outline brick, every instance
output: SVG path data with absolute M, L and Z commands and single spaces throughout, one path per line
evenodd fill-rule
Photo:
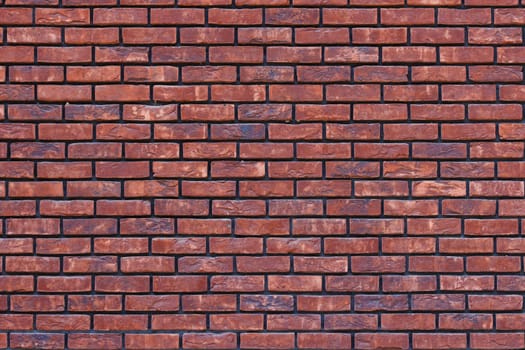
M 60 9 L 40 8 L 36 10 L 36 24 L 45 25 L 85 25 L 90 24 L 90 20 L 89 16 L 90 12 L 89 9 Z
M 96 144 L 86 143 L 73 143 L 68 146 L 68 153 L 71 159 L 113 159 L 120 158 L 122 153 L 122 149 L 121 145 L 114 143 L 107 143 L 101 142 Z
M 482 25 L 491 23 L 491 14 L 490 9 L 486 8 L 476 9 L 450 9 L 442 8 L 438 10 L 438 24 L 453 25 Z
M 420 9 L 381 9 L 381 23 L 385 25 L 430 25 L 434 24 L 434 13 L 433 9 L 428 9 L 422 8 Z
M 235 349 L 237 346 L 237 340 L 234 333 L 217 333 L 213 334 L 199 333 L 188 333 L 183 335 L 183 347 L 190 349 L 196 349 L 200 348 L 204 346 L 210 349 Z
M 418 67 L 413 67 L 411 76 L 413 81 L 420 82 L 433 82 L 437 81 L 442 82 L 464 82 L 466 79 L 466 71 L 465 67 L 457 66 L 447 66 L 443 67 L 439 66 L 422 66 Z M 475 66 L 470 68 L 475 69 Z
M 419 334 L 413 336 L 414 349 L 424 349 L 428 348 L 437 349 L 447 349 L 451 347 L 461 348 L 465 348 L 467 343 L 467 336 L 464 334 L 447 333 L 443 334 L 438 334 L 425 333 Z
M 13 296 L 11 299 L 11 311 L 22 312 L 34 311 L 39 312 L 57 312 L 64 311 L 65 307 L 64 296 Z
M 407 133 L 414 135 L 411 139 L 416 140 L 433 140 L 437 139 L 438 135 L 438 130 L 436 125 L 430 124 L 419 124 L 415 125 L 397 124 L 388 124 L 383 126 L 383 136 L 385 140 L 392 140 L 397 141 L 404 140 L 408 140 Z
M 122 39 L 123 43 L 128 44 L 173 44 L 177 42 L 177 28 L 123 28 L 122 33 Z
M 229 104 L 222 104 L 200 105 L 189 105 L 183 104 L 181 107 L 181 116 L 182 120 L 193 121 L 225 121 L 234 119 L 234 106 Z
M 45 63 L 87 63 L 91 62 L 92 57 L 91 48 L 86 46 L 80 47 L 39 47 L 37 50 L 38 62 Z
M 465 182 L 452 180 L 450 181 L 414 181 L 412 184 L 412 195 L 416 197 L 431 197 L 435 196 L 442 197 L 462 197 L 466 195 L 466 186 Z
M 402 5 L 403 3 L 403 1 L 399 0 L 378 0 L 378 2 L 376 4 L 379 6 L 389 6 Z M 353 0 L 353 5 L 360 6 L 367 6 L 370 4 L 366 1 L 368 0 Z M 408 0 L 411 1 L 413 0 Z
M 324 249 L 326 253 L 331 254 L 366 254 L 378 252 L 378 240 L 374 238 L 359 239 L 347 238 L 325 238 L 324 241 L 325 245 Z
M 493 6 L 508 6 L 517 5 L 517 1 L 513 0 L 507 0 L 499 2 L 492 1 L 474 0 L 467 0 L 467 2 L 466 2 L 468 6 L 484 6 L 488 5 Z
M 98 85 L 95 89 L 95 100 L 100 101 L 149 101 L 149 87 L 145 85 L 119 85 L 118 87 L 111 85 Z
M 325 47 L 324 52 L 326 62 L 349 63 L 378 63 L 378 49 L 373 47 Z
M 0 11 L 2 19 L 2 25 L 8 25 L 21 24 L 19 25 L 28 24 L 32 24 L 32 10 L 29 8 L 5 8 Z
M 260 216 L 266 214 L 266 202 L 259 200 L 214 200 L 212 203 L 212 214 L 220 216 Z
M 65 339 L 64 335 L 60 334 L 32 333 L 34 334 L 15 333 L 11 333 L 10 338 L 10 342 L 11 346 L 18 348 L 59 348 L 64 347 L 65 343 Z
M 373 45 L 382 44 L 399 44 L 406 43 L 407 39 L 407 28 L 352 28 L 352 43 L 357 44 L 369 44 Z
M 93 12 L 93 23 L 99 25 L 107 24 L 111 25 L 126 24 L 147 24 L 147 9 L 143 8 L 100 8 L 96 8 Z
M 521 347 L 525 345 L 524 337 L 520 334 L 516 333 L 471 333 L 470 338 L 471 343 L 473 347 L 480 349 L 489 349 L 495 346 L 505 349 L 511 349 L 517 347 Z
M 95 47 L 95 58 L 97 62 L 110 62 L 114 63 L 123 62 L 146 62 L 148 59 L 148 55 L 149 49 L 142 47 L 134 47 L 132 52 L 131 48 L 122 47 Z M 116 40 L 118 39 L 112 39 L 112 42 Z
M 40 292 L 48 292 L 52 291 L 57 292 L 87 292 L 91 291 L 91 277 L 89 276 L 75 277 L 77 276 L 57 277 L 45 277 L 41 276 L 37 278 L 37 290 Z
M 235 299 L 234 295 L 188 295 L 182 297 L 182 301 L 183 309 L 189 311 L 231 311 L 235 309 Z
M 142 349 L 146 348 L 151 349 L 163 349 L 168 348 L 172 346 L 179 343 L 179 334 L 155 334 L 157 335 L 149 334 L 127 334 L 125 337 L 126 348 L 131 349 Z
M 323 43 L 338 44 L 346 44 L 350 42 L 349 30 L 345 28 L 297 28 L 295 32 L 295 39 L 297 43 L 302 44 L 319 44 Z
M 365 311 L 369 312 L 376 311 L 402 311 L 408 309 L 408 299 L 406 296 L 400 295 L 376 296 L 378 295 L 356 295 L 354 301 L 355 299 L 355 309 L 359 311 Z
M 182 254 L 187 253 L 205 253 L 205 238 L 186 238 L 172 239 L 156 238 L 152 240 L 152 251 L 156 253 L 178 253 Z
M 381 317 L 381 321 L 384 328 L 390 330 L 390 329 L 395 330 L 400 328 L 400 324 L 404 324 L 403 325 L 402 329 L 427 330 L 431 330 L 435 328 L 435 317 L 431 314 L 427 314 L 422 313 L 418 314 L 383 314 Z
M 11 85 L 8 89 L 3 86 L 0 89 L 0 101 L 28 101 L 33 100 L 35 96 L 34 87 L 27 85 Z
M 475 291 L 492 290 L 494 287 L 494 279 L 490 276 L 443 276 L 440 282 L 440 286 L 442 290 L 463 291 Z
M 117 261 L 116 257 L 105 257 L 90 257 L 74 258 L 68 257 L 64 258 L 63 265 L 64 272 L 71 273 L 113 273 L 117 272 Z
M 241 295 L 240 300 L 240 309 L 244 311 L 292 311 L 294 302 L 292 297 L 288 295 L 253 295 L 247 294 L 245 295 Z
M 522 243 L 521 239 L 507 238 L 499 238 L 501 239 L 497 239 L 497 250 L 498 252 L 511 253 L 517 253 L 521 251 L 522 249 Z
M 252 315 L 234 315 L 222 314 L 220 315 L 215 315 L 211 316 L 211 328 L 215 330 L 245 330 L 249 331 L 260 330 L 263 328 L 263 315 L 258 314 Z
M 435 105 L 413 104 L 410 109 L 412 117 L 418 120 L 460 120 L 464 119 L 465 113 L 465 108 L 461 105 L 448 104 L 446 105 Z
M 238 235 L 284 235 L 288 234 L 289 230 L 289 222 L 285 219 L 254 219 L 240 218 L 236 220 L 236 226 L 235 233 Z
M 392 347 L 402 349 L 409 349 L 409 339 L 408 334 L 398 333 L 360 333 L 356 334 L 355 341 L 355 347 L 358 349 L 373 349 L 383 347 Z
M 414 257 L 409 259 L 409 270 L 417 272 L 463 272 L 463 259 L 459 257 L 425 257 Z
M 156 25 L 159 24 L 165 25 L 169 24 L 188 25 L 193 25 L 204 24 L 204 9 L 191 8 L 189 9 L 169 9 L 171 8 L 162 9 L 152 8 L 150 12 L 151 12 L 151 23 Z
M 291 43 L 292 33 L 291 28 L 267 28 L 237 28 L 237 39 L 240 44 L 278 44 Z
M 84 295 L 69 295 L 68 298 L 68 309 L 72 311 L 121 311 L 122 297 L 117 295 L 100 295 L 96 296 Z
M 351 258 L 352 273 L 356 274 L 361 273 L 397 273 L 405 271 L 405 257 L 356 257 Z
M 401 200 L 384 200 L 384 211 L 385 215 L 392 216 L 401 216 L 405 215 L 416 216 L 422 216 L 437 215 L 438 210 L 437 206 L 437 202 L 434 200 L 417 200 L 413 201 Z
M 323 8 L 323 25 L 372 25 L 377 23 L 377 9 L 350 9 L 328 8 Z
M 131 295 L 126 297 L 125 306 L 127 310 L 134 311 L 177 311 L 179 308 L 179 296 L 175 295 L 173 296 L 169 295 L 161 296 L 135 295 Z
M 89 82 L 93 81 L 102 82 L 120 81 L 120 67 L 116 66 L 107 66 L 105 67 L 98 67 L 94 68 L 90 67 L 68 67 L 66 76 L 68 81 L 75 82 Z
M 523 304 L 523 300 L 521 296 L 517 295 L 504 295 L 500 296 L 484 295 L 472 295 L 468 297 L 469 309 L 478 311 L 489 310 L 516 310 L 521 309 Z
M 149 276 L 97 276 L 95 280 L 95 290 L 101 292 L 135 293 L 148 292 L 149 290 Z
M 210 62 L 215 63 L 263 63 L 263 51 L 261 47 L 251 46 L 236 47 L 234 46 L 218 46 L 216 47 L 211 47 L 209 51 L 209 58 Z
M 182 184 L 182 194 L 189 197 L 208 197 L 209 191 L 213 192 L 215 197 L 235 197 L 235 183 L 230 181 L 184 181 Z M 205 186 L 206 188 L 202 187 Z
M 118 105 L 76 105 L 66 104 L 65 109 L 65 117 L 67 120 L 90 121 L 115 120 L 119 119 Z
M 40 211 L 42 215 L 51 216 L 71 216 L 94 215 L 94 206 L 92 201 L 86 200 L 54 201 L 56 200 L 42 200 L 41 202 Z
M 465 34 L 463 28 L 445 27 L 438 28 L 410 28 L 411 42 L 415 44 L 461 44 L 464 42 Z
M 118 28 L 65 28 L 65 43 L 70 44 L 98 45 L 103 44 L 117 44 L 119 41 L 119 37 Z
M 264 101 L 266 97 L 266 93 L 264 87 L 260 85 L 240 86 L 232 85 L 213 85 L 211 92 L 211 98 L 213 101 L 228 102 L 249 102 Z
M 1 56 L 0 62 L 3 63 L 13 62 L 20 63 L 34 63 L 34 48 L 29 46 L 5 46 L 0 49 Z
M 438 99 L 438 87 L 435 85 L 412 85 L 402 86 L 386 85 L 383 89 L 384 93 L 384 97 L 386 101 L 402 102 L 407 101 L 412 102 L 427 101 L 434 101 Z
M 516 25 L 523 24 L 523 18 L 521 18 L 523 11 L 519 9 L 495 9 L 495 24 L 502 25 Z M 517 5 L 511 1 L 508 5 Z
M 175 60 L 188 63 L 201 63 L 205 62 L 206 58 L 206 50 L 202 47 L 183 46 L 179 47 L 163 46 L 158 46 L 151 49 L 152 61 L 156 63 L 169 63 Z M 144 57 L 147 62 L 147 51 L 146 49 L 143 56 L 136 57 L 136 59 L 143 60 Z
M 262 252 L 262 240 L 259 238 L 224 238 L 214 237 L 210 239 L 210 251 L 214 253 L 221 254 L 251 254 L 258 253 Z
M 153 172 L 155 177 L 161 178 L 165 177 L 169 178 L 172 177 L 195 178 L 201 178 L 206 177 L 207 171 L 207 163 L 204 161 L 184 161 L 180 162 L 153 162 Z
M 272 256 L 270 257 L 237 257 L 237 270 L 241 272 L 255 272 L 259 273 L 266 272 L 290 272 L 290 259 L 287 257 L 282 257 Z
M 82 333 L 77 333 L 71 335 L 68 339 L 68 346 L 73 349 L 95 349 L 98 347 L 102 346 L 107 349 L 118 349 L 122 347 L 122 337 L 117 334 L 104 334 Z
M 408 68 L 401 66 L 360 66 L 354 68 L 354 80 L 360 82 L 406 82 L 408 79 Z M 367 105 L 371 108 L 377 105 Z M 396 106 L 391 106 L 394 108 Z
M 117 63 L 132 62 L 130 63 L 147 62 L 148 58 L 149 49 L 145 47 L 135 47 L 131 48 L 127 47 L 95 47 L 95 58 L 96 62 L 109 63 Z
M 436 249 L 435 239 L 431 238 L 382 238 L 382 247 L 385 253 L 409 254 L 418 253 L 434 253 Z
M 469 43 L 474 44 L 482 44 L 486 45 L 497 44 L 502 45 L 521 44 L 523 39 L 518 34 L 517 28 L 469 28 Z M 519 48 L 513 48 L 497 47 L 498 57 L 498 61 L 505 62 L 506 58 L 502 58 L 508 55 L 504 53 L 507 52 L 510 57 L 511 63 L 513 58 L 515 57 L 515 53 L 520 51 Z
M 226 177 L 224 178 L 233 177 L 245 177 L 254 178 L 263 177 L 265 174 L 264 163 L 260 162 L 246 161 L 214 161 L 211 165 L 211 173 L 212 177 Z
M 38 254 L 55 255 L 62 253 L 75 254 L 81 254 L 88 253 L 90 250 L 91 244 L 88 238 L 39 238 L 36 242 L 36 250 Z M 20 246 L 23 248 L 23 245 Z
M 39 138 L 42 140 L 88 140 L 92 138 L 92 126 L 88 124 L 54 124 L 51 123 L 39 125 Z
M 319 9 L 314 9 L 292 8 L 284 10 L 282 9 L 277 9 L 269 8 L 265 10 L 265 23 L 271 25 L 279 25 L 283 26 L 290 25 L 314 25 L 319 23 Z
M 84 235 L 88 232 L 95 235 L 102 235 L 115 234 L 117 230 L 117 223 L 115 219 L 109 219 L 96 218 L 92 219 L 63 219 L 64 233 L 67 235 Z
M 357 84 L 355 85 L 331 85 L 327 86 L 326 92 L 327 100 L 332 101 L 379 101 L 380 97 L 380 89 L 379 85 L 371 85 Z
M 120 185 L 118 182 L 110 181 L 98 181 L 94 182 L 90 181 L 76 181 L 74 182 L 68 182 L 67 187 L 67 192 L 68 196 L 81 197 L 85 198 L 108 197 L 120 197 Z
M 63 330 L 68 331 L 77 331 L 81 330 L 85 331 L 89 330 L 89 324 L 90 320 L 89 316 L 85 315 L 58 315 L 37 315 L 36 322 L 36 327 L 38 330 L 49 331 Z
M 408 62 L 429 63 L 436 62 L 436 53 L 435 48 L 431 47 L 384 47 L 382 53 L 383 62 Z
M 345 349 L 351 347 L 351 338 L 350 334 L 338 333 L 330 333 L 326 332 L 324 333 L 303 333 L 299 334 L 297 342 L 299 348 L 308 348 L 312 347 L 317 348 L 324 348 L 329 347 L 335 349 Z
M 312 101 L 318 101 L 322 100 L 322 85 L 271 85 L 269 92 L 269 100 L 277 102 L 286 102 L 290 101 L 299 100 L 307 102 Z
M 321 60 L 321 49 L 317 47 L 289 47 L 285 48 L 279 47 L 267 47 L 267 58 L 268 62 L 277 63 L 299 63 L 303 64 L 310 63 L 319 63 Z
M 152 318 L 152 329 L 159 330 L 192 330 L 192 331 L 205 329 L 206 319 L 205 315 L 194 314 L 180 315 L 169 314 L 165 315 L 154 315 Z
M 34 43 L 39 44 L 55 44 L 60 43 L 61 39 L 61 33 L 59 28 L 33 28 L 29 27 L 27 28 L 22 27 L 18 28 L 9 28 L 7 32 L 7 41 L 11 43 L 22 44 Z
M 212 24 L 223 25 L 239 25 L 241 26 L 252 25 L 250 26 L 262 24 L 262 9 L 227 9 L 213 8 L 208 11 L 208 23 Z
M 466 63 L 471 63 L 475 64 L 486 63 L 492 63 L 493 59 L 493 49 L 490 47 L 443 47 L 440 51 L 440 62 L 449 64 Z
M 124 73 L 124 77 L 126 81 L 139 82 L 148 82 L 152 81 L 157 82 L 173 82 L 178 80 L 178 74 L 179 70 L 175 67 L 163 66 L 157 67 L 125 67 Z

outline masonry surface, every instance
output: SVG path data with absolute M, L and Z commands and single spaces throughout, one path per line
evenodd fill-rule
M 525 349 L 523 218 L 525 214 L 524 114 L 525 88 L 523 84 L 525 0 L 505 0 L 0 0 L 0 344 L 0 348 L 69 349 Z

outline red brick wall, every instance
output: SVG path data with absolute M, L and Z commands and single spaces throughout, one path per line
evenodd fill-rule
M 524 154 L 523 85 L 525 1 L 515 0 L 4 0 L 0 8 L 0 257 L 0 348 L 139 349 L 197 348 L 524 349 L 523 278 Z

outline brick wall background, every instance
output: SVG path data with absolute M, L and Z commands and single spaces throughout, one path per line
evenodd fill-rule
M 515 0 L 4 0 L 0 8 L 0 255 L 0 348 L 138 349 L 198 348 L 517 349 L 525 347 L 523 252 L 524 180 L 525 176 L 523 107 L 525 88 L 523 84 L 525 1 Z

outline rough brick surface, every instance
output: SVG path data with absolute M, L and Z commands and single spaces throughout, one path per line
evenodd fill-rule
M 0 5 L 0 348 L 68 349 L 294 349 L 525 349 L 523 305 L 525 240 L 522 236 L 525 214 L 524 40 L 525 0 L 5 0 Z

